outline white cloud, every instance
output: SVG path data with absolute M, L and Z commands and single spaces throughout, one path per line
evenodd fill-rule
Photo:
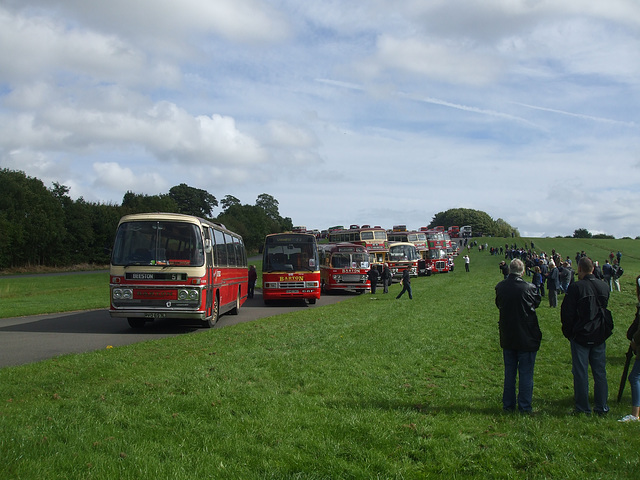
M 0 44 L 12 46 L 8 52 L 0 57 L 0 79 L 12 84 L 36 78 L 44 78 L 50 81 L 59 76 L 68 76 L 67 80 L 72 80 L 76 76 L 93 79 L 98 82 L 114 82 L 174 85 L 179 81 L 179 75 L 175 68 L 163 62 L 154 63 L 145 52 L 112 34 L 104 34 L 84 28 L 68 28 L 65 24 L 50 18 L 41 16 L 27 17 L 20 14 L 13 16 L 0 7 Z
M 99 187 L 105 187 L 111 189 L 125 191 L 137 191 L 141 184 L 146 185 L 145 192 L 159 192 L 171 186 L 156 173 L 148 172 L 135 172 L 130 168 L 121 166 L 114 162 L 107 162 L 105 163 L 93 163 L 93 169 L 95 176 L 94 186 Z
M 430 40 L 422 40 L 414 38 L 398 38 L 387 35 L 380 35 L 377 44 L 378 51 L 372 65 L 366 69 L 371 71 L 389 69 L 395 69 L 408 73 L 415 74 L 441 81 L 463 84 L 485 84 L 495 79 L 502 72 L 501 63 L 497 58 L 475 51 L 471 51 L 464 45 L 453 45 L 440 43 Z

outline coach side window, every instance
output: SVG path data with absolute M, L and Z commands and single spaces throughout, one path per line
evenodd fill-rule
M 214 248 L 214 262 L 215 266 L 220 267 L 227 266 L 228 262 L 227 257 L 227 251 L 224 236 L 222 232 L 218 230 L 214 230 L 215 247 Z
M 227 249 L 228 261 L 228 266 L 237 266 L 236 252 L 234 247 L 233 238 L 231 235 L 225 234 L 225 240 Z

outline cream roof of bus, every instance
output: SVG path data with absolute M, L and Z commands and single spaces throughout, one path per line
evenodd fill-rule
M 132 221 L 176 221 L 188 223 L 192 223 L 198 225 L 208 225 L 215 226 L 227 232 L 232 233 L 237 236 L 240 236 L 229 230 L 222 224 L 191 215 L 176 213 L 153 212 L 151 213 L 140 213 L 125 215 L 120 219 L 119 224 Z

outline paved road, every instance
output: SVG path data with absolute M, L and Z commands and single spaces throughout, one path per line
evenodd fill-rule
M 183 334 L 194 334 L 208 330 L 185 324 L 176 324 L 175 321 L 162 320 L 147 324 L 142 330 L 132 330 L 124 318 L 111 318 L 107 309 L 67 313 L 0 319 L 0 367 L 20 365 L 51 358 L 62 354 L 86 352 L 105 348 L 109 345 L 118 346 Z M 315 305 L 308 305 L 303 301 L 265 306 L 257 289 L 255 298 L 247 300 L 237 315 L 222 315 L 214 328 L 218 328 L 302 309 L 319 307 L 339 302 L 350 295 L 323 295 Z

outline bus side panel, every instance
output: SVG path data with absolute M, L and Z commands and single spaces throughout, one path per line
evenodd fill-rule
M 248 270 L 243 267 L 229 267 L 225 268 L 218 268 L 214 269 L 214 290 L 217 291 L 220 298 L 220 303 L 221 313 L 235 307 L 239 299 L 239 306 L 243 305 L 247 298 L 248 280 Z

